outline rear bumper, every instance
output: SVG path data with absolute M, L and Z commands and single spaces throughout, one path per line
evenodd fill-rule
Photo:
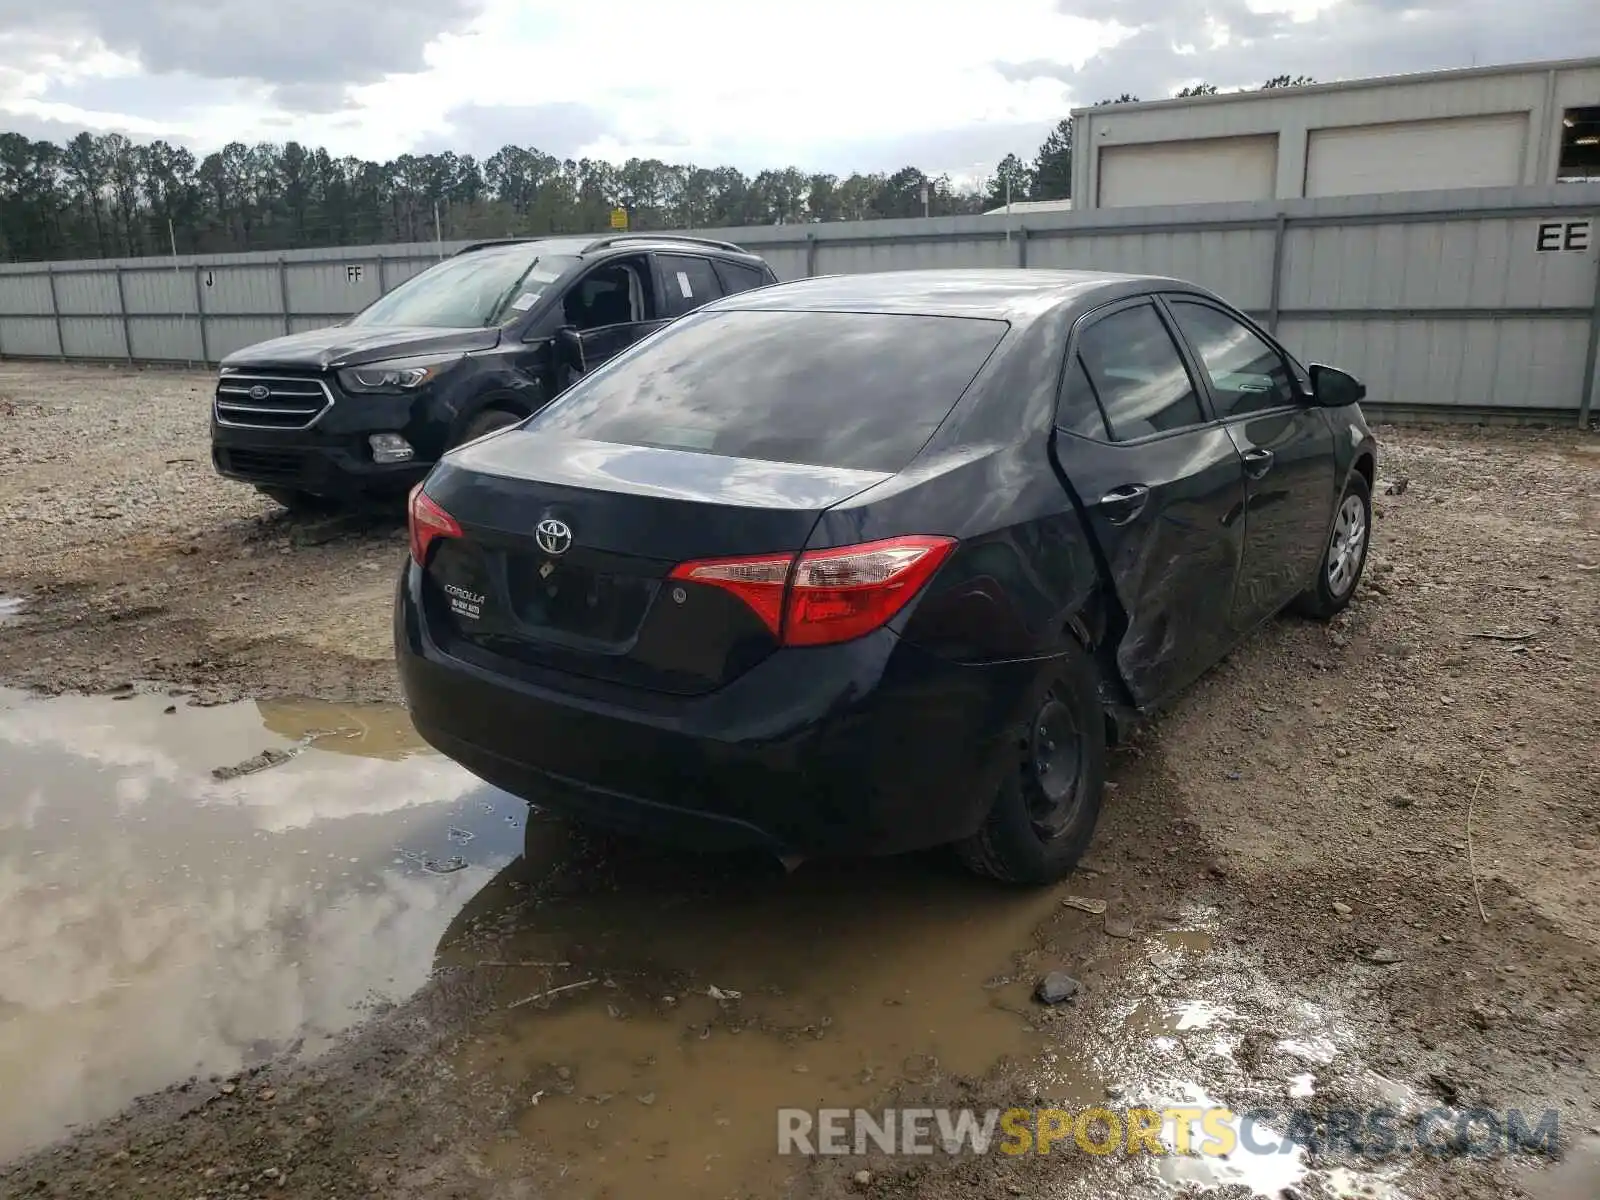
M 976 831 L 1005 772 L 1016 767 L 1010 736 L 1049 660 L 970 666 L 938 660 L 883 631 L 844 645 L 779 651 L 716 693 L 695 698 L 639 693 L 549 673 L 536 678 L 525 666 L 495 673 L 447 654 L 430 633 L 418 604 L 419 573 L 408 563 L 396 592 L 395 635 L 399 672 L 413 722 L 429 743 L 482 778 L 539 806 L 628 832 L 703 849 L 762 848 L 785 854 L 892 853 L 954 841 Z

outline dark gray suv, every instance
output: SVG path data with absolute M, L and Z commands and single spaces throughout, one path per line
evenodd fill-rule
M 534 414 L 577 378 L 655 330 L 719 297 L 775 284 L 776 276 L 764 260 L 728 242 L 662 234 L 618 234 L 605 236 L 510 239 L 470 246 L 402 284 L 341 325 L 273 339 L 240 350 L 223 360 L 211 413 L 212 459 L 219 474 L 251 484 L 290 508 L 401 495 L 423 478 L 445 450 Z

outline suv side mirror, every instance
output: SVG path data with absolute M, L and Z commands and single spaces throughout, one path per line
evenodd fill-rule
M 557 330 L 555 339 L 558 362 L 562 365 L 569 366 L 580 375 L 586 372 L 585 356 L 582 335 L 575 325 L 564 325 Z
M 1337 368 L 1321 364 L 1311 364 L 1308 371 L 1311 380 L 1313 397 L 1318 405 L 1331 408 L 1342 407 L 1358 403 L 1365 398 L 1367 390 L 1354 376 Z

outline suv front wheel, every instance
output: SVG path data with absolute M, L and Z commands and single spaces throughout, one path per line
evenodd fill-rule
M 451 448 L 464 444 L 489 433 L 518 423 L 524 419 L 519 415 L 504 409 L 490 408 L 479 413 L 470 420 Z

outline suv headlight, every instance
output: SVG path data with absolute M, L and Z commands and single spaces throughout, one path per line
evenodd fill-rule
M 465 355 L 458 352 L 445 355 L 411 357 L 340 369 L 337 380 L 345 391 L 359 394 L 412 392 L 428 384 L 461 360 Z

